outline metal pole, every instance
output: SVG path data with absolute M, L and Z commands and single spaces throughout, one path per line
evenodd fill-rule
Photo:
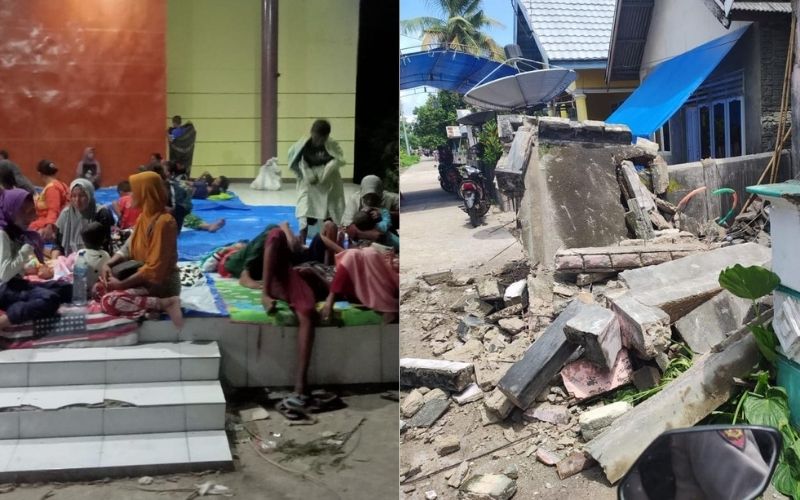
M 261 74 L 261 164 L 265 163 L 269 159 L 277 156 L 277 125 L 278 59 L 278 0 L 263 0 L 262 7 L 262 41 Z
M 401 112 L 400 114 L 403 131 L 405 141 L 406 149 L 408 155 L 411 156 L 411 152 L 406 128 L 406 124 L 403 113 L 402 99 L 400 102 L 400 108 Z

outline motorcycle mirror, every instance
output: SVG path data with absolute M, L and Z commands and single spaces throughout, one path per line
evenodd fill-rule
M 744 425 L 718 425 L 666 431 L 647 447 L 623 478 L 618 488 L 618 500 L 674 500 L 690 498 L 695 499 L 733 500 L 754 499 L 766 490 L 777 463 L 782 441 L 780 433 L 774 428 Z

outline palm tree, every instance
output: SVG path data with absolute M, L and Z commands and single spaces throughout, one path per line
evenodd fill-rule
M 481 0 L 429 0 L 431 4 L 435 4 L 442 14 L 444 19 L 433 17 L 419 17 L 401 21 L 401 31 L 406 35 L 422 33 L 422 46 L 427 49 L 442 46 L 480 56 L 487 56 L 497 60 L 503 60 L 503 52 L 497 43 L 490 37 L 480 30 L 491 26 L 503 27 L 501 23 L 487 16 L 481 8 Z

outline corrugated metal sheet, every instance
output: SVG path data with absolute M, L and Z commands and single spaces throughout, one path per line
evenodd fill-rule
M 652 0 L 620 0 L 621 4 L 617 6 L 617 14 L 615 30 L 612 34 L 612 46 L 610 50 L 610 72 L 608 73 L 609 81 L 630 79 L 639 80 L 639 69 L 647 37 L 653 5 Z
M 733 5 L 731 11 L 738 11 L 763 12 L 768 13 L 787 13 L 791 14 L 792 11 L 790 2 L 772 1 L 736 1 Z
M 522 0 L 522 4 L 527 8 L 530 22 L 550 60 L 556 63 L 560 61 L 594 61 L 607 59 L 615 8 L 615 0 Z

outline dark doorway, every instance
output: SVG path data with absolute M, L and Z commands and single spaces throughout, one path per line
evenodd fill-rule
M 385 189 L 398 192 L 399 65 L 398 58 L 400 50 L 398 33 L 399 25 L 399 2 L 388 2 L 360 0 L 356 94 L 354 172 L 354 182 L 359 183 L 364 176 L 374 174 L 384 179 Z

